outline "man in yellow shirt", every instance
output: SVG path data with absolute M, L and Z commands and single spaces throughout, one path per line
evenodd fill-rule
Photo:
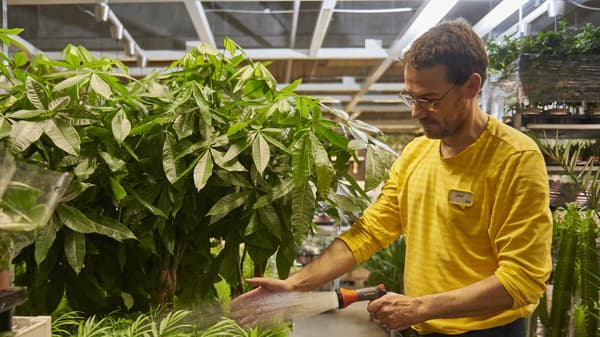
M 405 294 L 388 294 L 370 303 L 367 308 L 383 324 L 392 329 L 403 330 L 412 327 L 418 334 L 436 336 L 468 334 L 466 336 L 524 336 L 523 318 L 532 312 L 544 291 L 551 268 L 550 250 L 552 231 L 548 182 L 544 160 L 535 143 L 526 136 L 482 112 L 477 103 L 477 96 L 486 77 L 487 57 L 483 42 L 464 20 L 442 22 L 415 41 L 405 56 L 405 88 L 400 96 L 412 107 L 412 117 L 418 120 L 425 134 L 409 144 L 391 168 L 390 176 L 379 197 L 353 226 L 334 241 L 319 258 L 285 280 L 258 278 L 246 280 L 250 284 L 260 286 L 255 295 L 268 291 L 301 291 L 314 289 L 344 273 L 402 235 L 406 241 Z

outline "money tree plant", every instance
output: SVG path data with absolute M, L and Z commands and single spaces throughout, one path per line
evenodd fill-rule
M 253 261 L 255 275 L 262 275 L 269 258 L 274 257 L 280 277 L 286 277 L 295 256 L 294 248 L 310 233 L 314 211 L 319 206 L 340 222 L 351 222 L 370 202 L 365 192 L 382 182 L 394 152 L 373 137 L 379 130 L 358 120 L 351 120 L 345 112 L 328 108 L 315 99 L 294 93 L 300 80 L 280 89 L 268 69 L 268 63 L 254 62 L 231 40 L 226 40 L 224 53 L 202 43 L 165 69 L 138 80 L 128 75 L 126 66 L 114 59 L 93 57 L 85 48 L 71 45 L 64 49 L 64 60 L 53 60 L 44 55 L 28 60 L 21 54 L 11 59 L 2 83 L 6 92 L 0 95 L 0 140 L 17 159 L 59 171 L 71 172 L 74 178 L 41 236 L 16 259 L 17 282 L 29 290 L 28 308 L 33 312 L 51 312 L 63 299 L 71 308 L 88 313 L 108 312 L 117 308 L 143 310 L 161 302 L 195 303 L 215 296 L 214 283 L 225 278 L 235 295 L 242 290 L 241 271 L 245 261 Z M 348 174 L 349 164 L 358 159 L 357 150 L 366 152 L 366 175 L 364 188 Z

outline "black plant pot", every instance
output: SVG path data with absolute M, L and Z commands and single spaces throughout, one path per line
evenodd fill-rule
M 0 333 L 4 332 L 11 331 L 12 327 L 12 317 L 15 307 L 25 301 L 25 295 L 23 289 L 19 288 L 10 288 L 6 289 L 0 289 Z

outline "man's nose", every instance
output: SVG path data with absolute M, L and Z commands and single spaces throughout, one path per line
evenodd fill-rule
M 428 110 L 423 108 L 421 105 L 417 104 L 412 104 L 411 109 L 411 117 L 414 119 L 420 119 L 426 116 L 429 112 Z

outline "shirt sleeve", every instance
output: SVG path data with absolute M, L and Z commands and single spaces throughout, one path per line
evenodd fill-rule
M 339 238 L 346 243 L 353 253 L 357 264 L 367 260 L 372 254 L 385 247 L 398 238 L 402 231 L 400 222 L 397 187 L 400 179 L 400 159 L 397 159 L 390 169 L 390 176 L 384 185 L 381 193 L 375 202 L 368 207 L 360 218 L 354 223 L 350 229 L 341 234 Z
M 537 151 L 529 150 L 510 156 L 503 168 L 498 168 L 500 177 L 497 187 L 497 196 L 489 231 L 494 250 L 498 257 L 499 265 L 495 274 L 513 299 L 513 307 L 516 308 L 532 304 L 536 304 L 546 288 L 545 284 L 550 274 L 552 266 L 551 255 L 552 225 L 552 216 L 549 206 L 549 191 L 547 173 L 542 155 Z

